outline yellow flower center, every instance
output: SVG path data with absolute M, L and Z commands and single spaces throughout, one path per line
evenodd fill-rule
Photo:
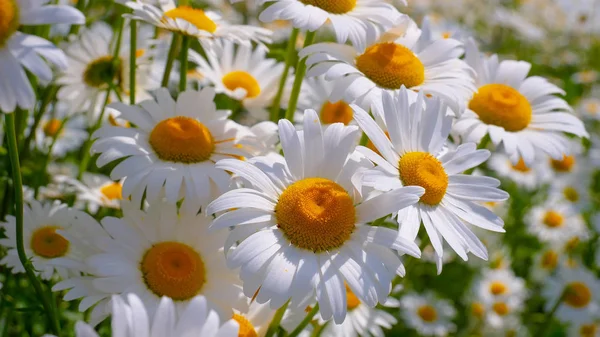
M 147 287 L 155 294 L 160 297 L 167 296 L 179 301 L 187 300 L 197 295 L 202 288 L 206 280 L 205 267 L 200 255 L 191 247 L 185 244 L 177 242 L 162 242 L 152 246 L 145 254 L 141 263 L 141 270 Z
M 595 115 L 600 111 L 600 105 L 594 102 L 587 102 L 584 106 L 585 111 L 590 114 Z
M 225 75 L 222 79 L 222 81 L 225 87 L 230 90 L 233 91 L 239 88 L 244 89 L 247 93 L 246 98 L 253 98 L 258 96 L 261 92 L 260 84 L 252 75 L 244 71 L 234 71 Z
M 502 84 L 488 84 L 481 87 L 471 100 L 468 107 L 477 114 L 482 122 L 504 128 L 506 131 L 515 132 L 525 129 L 531 121 L 532 115 L 532 108 L 526 97 L 512 87 Z
M 573 187 L 568 186 L 563 189 L 563 194 L 566 200 L 567 200 L 574 203 L 579 201 L 580 197 L 579 196 L 579 192 Z
M 499 281 L 495 281 L 490 284 L 490 292 L 494 295 L 496 296 L 500 295 L 505 294 L 508 289 L 507 288 L 505 284 Z
M 569 253 L 573 252 L 578 246 L 580 244 L 580 240 L 578 237 L 574 237 L 567 241 L 567 242 L 564 247 L 564 250 Z
M 351 11 L 355 8 L 357 0 L 301 0 L 299 1 L 306 5 L 311 5 L 319 8 L 327 12 L 334 14 L 343 14 L 347 13 Z
M 418 316 L 424 321 L 429 323 L 433 322 L 437 320 L 437 313 L 436 309 L 432 306 L 428 305 L 423 305 L 418 308 L 417 311 Z
M 425 79 L 425 70 L 424 66 L 417 56 L 409 49 L 401 45 L 393 43 L 378 43 L 366 49 L 364 53 L 360 55 L 356 58 L 356 67 L 367 77 L 379 86 L 388 89 L 400 89 L 403 84 L 406 88 L 411 88 L 422 84 Z
M 344 101 L 340 101 L 333 103 L 328 101 L 323 104 L 320 113 L 320 118 L 323 124 L 342 123 L 347 126 L 352 120 L 353 118 L 353 111 L 351 107 Z
M 19 26 L 19 8 L 15 0 L 0 0 L 0 48 L 4 47 L 9 38 L 16 32 Z
M 541 267 L 547 270 L 554 270 L 556 267 L 558 263 L 558 258 L 559 258 L 558 254 L 554 251 L 550 250 L 545 252 L 542 256 L 541 261 Z
M 342 246 L 350 237 L 355 227 L 356 215 L 352 197 L 338 184 L 330 180 L 322 178 L 305 178 L 289 186 L 281 195 L 275 208 L 278 225 L 289 241 L 297 247 L 315 252 L 328 251 Z
M 120 83 L 122 80 L 122 66 L 120 60 L 113 62 L 113 56 L 107 55 L 94 60 L 88 64 L 83 74 L 83 80 L 89 87 L 100 88 L 108 87 L 109 83 L 113 83 L 115 82 Z
M 177 116 L 162 121 L 156 125 L 150 134 L 149 139 L 150 144 L 160 159 L 166 161 L 185 163 L 196 163 L 208 160 L 211 156 L 215 148 L 215 143 L 209 129 L 204 125 L 198 121 L 192 118 L 183 116 Z
M 561 227 L 563 224 L 564 220 L 563 216 L 559 213 L 555 211 L 551 210 L 548 210 L 544 216 L 543 222 L 547 227 L 554 228 Z
M 164 13 L 164 17 L 165 16 L 172 19 L 182 19 L 194 25 L 197 29 L 207 31 L 213 33 L 216 31 L 217 27 L 216 23 L 207 16 L 203 10 L 194 8 L 187 6 L 181 6 L 170 10 Z
M 43 130 L 44 134 L 48 137 L 53 137 L 57 136 L 62 124 L 61 120 L 55 119 L 51 119 L 45 123 L 43 127 Z
M 572 169 L 576 162 L 575 157 L 571 155 L 567 156 L 568 155 L 563 155 L 563 158 L 560 160 L 551 159 L 551 165 L 554 170 L 558 172 L 565 173 L 571 172 Z
M 107 184 L 106 184 L 99 189 L 101 193 L 106 199 L 111 200 L 118 200 L 122 199 L 122 186 L 120 183 L 116 182 L 112 182 Z
M 32 251 L 38 256 L 50 259 L 64 256 L 67 252 L 70 244 L 68 240 L 55 231 L 63 228 L 56 226 L 49 225 L 37 229 L 32 234 L 30 244 Z
M 420 202 L 430 205 L 436 205 L 440 203 L 445 195 L 448 184 L 448 176 L 439 160 L 428 153 L 424 152 L 410 152 L 405 154 L 400 158 L 399 167 L 400 178 L 405 186 L 422 186 L 425 190 L 424 195 L 420 198 Z
M 583 337 L 595 337 L 598 330 L 597 325 L 592 323 L 593 324 L 586 325 L 582 325 L 579 330 L 580 332 L 580 336 Z
M 531 170 L 524 162 L 522 158 L 521 157 L 516 165 L 514 165 L 511 163 L 512 168 L 516 171 L 527 173 L 531 171 Z
M 239 328 L 238 337 L 258 337 L 258 335 L 253 325 L 247 318 L 243 316 L 238 314 L 234 314 L 233 319 L 239 324 Z
M 508 306 L 506 303 L 502 302 L 497 302 L 492 305 L 492 308 L 498 315 L 503 316 L 507 315 L 509 312 L 510 311 Z
M 358 298 L 351 290 L 347 284 L 346 284 L 347 304 L 347 310 L 349 311 L 354 309 L 358 307 L 361 303 L 361 302 Z
M 485 313 L 485 310 L 484 305 L 478 302 L 474 302 L 471 306 L 471 311 L 474 317 L 482 318 L 483 317 Z
M 573 282 L 568 284 L 564 298 L 564 302 L 568 305 L 575 308 L 583 308 L 587 306 L 591 302 L 592 298 L 592 293 L 588 286 L 584 283 L 580 282 Z

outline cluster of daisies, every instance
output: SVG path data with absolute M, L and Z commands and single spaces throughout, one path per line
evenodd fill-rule
M 246 337 L 446 335 L 541 336 L 558 331 L 581 337 L 600 336 L 600 249 L 596 248 L 600 231 L 600 117 L 600 101 L 594 100 L 594 74 L 584 69 L 567 73 L 577 101 L 534 63 L 511 59 L 501 47 L 485 41 L 491 33 L 477 24 L 487 17 L 475 15 L 497 8 L 496 21 L 507 23 L 518 8 L 556 2 L 568 14 L 570 6 L 558 0 L 529 1 L 514 8 L 463 0 L 448 6 L 448 1 L 326 0 L 283 0 L 137 1 L 82 0 L 70 2 L 0 0 L 0 110 L 3 114 L 1 163 L 0 310 L 4 334 L 38 336 L 159 336 Z M 584 33 L 593 35 L 600 32 L 592 17 Z M 457 7 L 473 9 L 473 13 L 457 12 Z

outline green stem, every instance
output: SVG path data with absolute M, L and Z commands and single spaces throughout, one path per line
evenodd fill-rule
M 49 162 L 52 156 L 52 152 L 55 145 L 64 127 L 68 121 L 69 117 L 66 117 L 61 123 L 56 133 L 54 134 L 46 156 L 41 167 L 40 173 L 38 177 L 41 179 L 46 176 L 46 169 Z M 39 193 L 39 189 L 43 183 L 39 182 L 41 183 L 36 184 L 34 191 L 34 198 L 38 199 L 37 198 Z
M 166 62 L 165 69 L 161 83 L 161 87 L 167 87 L 169 82 L 171 72 L 173 67 L 174 61 L 176 55 L 177 47 L 180 35 L 178 34 L 173 34 L 173 35 L 170 47 L 168 54 L 168 57 Z
M 291 66 L 295 56 L 296 50 L 296 43 L 299 33 L 299 29 L 294 28 L 291 33 L 286 50 L 285 65 L 282 75 L 280 79 L 278 90 L 276 95 L 272 104 L 270 118 L 271 121 L 275 122 L 279 119 L 280 107 L 285 87 Z
M 188 55 L 188 51 L 190 43 L 190 37 L 186 35 L 182 37 L 182 43 L 180 53 L 180 74 L 179 89 L 180 93 L 186 90 L 187 82 Z
M 538 337 L 544 337 L 546 334 L 547 329 L 548 329 L 551 324 L 554 315 L 562 303 L 564 299 L 564 298 L 569 290 L 565 287 L 556 302 L 548 313 L 546 314 L 545 319 L 540 328 L 540 329 L 535 336 Z
M 266 331 L 265 337 L 273 337 L 278 330 L 282 319 L 289 303 L 289 301 L 282 306 L 282 307 L 277 310 L 272 320 L 269 325 L 267 332 Z
M 367 135 L 363 132 L 360 140 L 359 145 L 363 146 L 367 146 L 369 139 Z
M 111 90 L 110 91 L 110 87 L 107 91 L 106 97 L 100 114 L 95 124 L 90 131 L 88 138 L 85 143 L 83 147 L 83 156 L 80 163 L 77 179 L 81 180 L 84 172 L 86 171 L 89 164 L 90 156 L 91 156 L 90 151 L 93 142 L 92 137 L 94 132 L 101 126 L 106 107 L 108 103 L 110 98 L 110 94 Z
M 54 96 L 58 89 L 58 86 L 51 85 L 44 91 L 42 102 L 38 110 L 37 114 L 34 115 L 34 122 L 30 130 L 31 130 L 29 134 L 25 140 L 22 149 L 22 154 L 21 159 L 24 160 L 29 154 L 31 141 L 36 137 L 36 130 L 48 106 L 51 102 Z
M 134 105 L 136 101 L 135 97 L 136 89 L 136 68 L 137 46 L 137 23 L 135 20 L 131 20 L 130 25 L 130 60 L 129 79 L 130 83 L 129 90 L 130 104 Z
M 115 43 L 113 57 L 113 62 L 120 62 L 119 58 L 120 52 L 123 33 L 123 29 L 126 21 L 121 18 L 117 29 L 117 39 Z
M 306 71 L 306 57 L 299 60 L 296 67 L 296 72 L 293 87 L 290 98 L 287 111 L 286 110 L 285 118 L 291 121 L 293 120 L 293 117 L 296 110 L 300 92 Z M 316 33 L 316 32 L 307 31 L 305 40 L 303 48 L 305 48 L 313 43 Z
M 319 304 L 317 303 L 306 316 L 302 321 L 287 337 L 295 337 L 299 335 L 313 319 L 313 318 L 319 310 Z
M 5 129 L 7 133 L 8 149 L 11 165 L 11 170 L 14 184 L 15 206 L 16 228 L 16 236 L 18 257 L 24 268 L 27 276 L 30 282 L 33 286 L 37 295 L 42 301 L 43 306 L 50 322 L 52 332 L 57 335 L 61 333 L 58 319 L 55 315 L 49 300 L 45 293 L 39 280 L 36 276 L 32 265 L 25 252 L 24 245 L 24 236 L 23 232 L 24 224 L 24 211 L 23 188 L 17 141 L 15 129 L 15 118 L 13 113 L 5 113 Z
M 79 32 L 80 26 L 81 25 L 71 25 L 70 29 L 69 34 L 75 34 L 75 35 Z M 85 6 L 85 0 L 78 0 L 77 4 L 76 5 L 76 9 L 83 12 L 83 10 Z

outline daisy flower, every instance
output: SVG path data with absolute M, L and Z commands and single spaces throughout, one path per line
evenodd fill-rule
M 481 55 L 474 41 L 470 40 L 467 44 L 466 61 L 476 72 L 476 83 L 478 91 L 469 101 L 468 108 L 454 125 L 454 131 L 462 137 L 463 141 L 479 143 L 485 135 L 489 134 L 492 143 L 503 150 L 515 165 L 521 158 L 526 165 L 532 166 L 535 157 L 545 153 L 556 159 L 560 159 L 568 151 L 569 141 L 564 132 L 572 133 L 580 137 L 589 137 L 582 122 L 571 113 L 572 109 L 567 102 L 554 94 L 565 94 L 561 89 L 539 76 L 526 77 L 532 65 L 523 61 L 506 60 L 499 63 L 497 54 L 488 57 Z
M 342 123 L 346 125 L 350 124 L 353 120 L 353 111 L 349 104 L 341 100 L 332 102 L 329 98 L 334 88 L 334 82 L 327 81 L 324 76 L 316 76 L 318 77 L 306 78 L 302 87 L 303 92 L 298 105 L 298 111 L 294 119 L 301 123 L 303 119 L 303 112 L 307 109 L 317 108 L 320 119 L 323 124 Z
M 91 242 L 73 241 L 78 245 L 94 245 L 101 251 L 84 259 L 86 276 L 73 277 L 56 284 L 53 291 L 68 290 L 64 300 L 82 299 L 78 310 L 84 311 L 94 305 L 91 315 L 92 322 L 99 322 L 109 314 L 108 303 L 112 294 L 134 293 L 139 296 L 149 314 L 154 315 L 163 295 L 172 298 L 175 302 L 176 311 L 180 314 L 196 295 L 204 295 L 219 313 L 222 318 L 231 319 L 231 307 L 245 309 L 247 299 L 243 296 L 237 272 L 227 268 L 223 254 L 223 244 L 226 239 L 226 232 L 207 233 L 211 221 L 205 214 L 186 211 L 184 207 L 178 211 L 177 206 L 160 201 L 149 204 L 146 211 L 139 210 L 139 203 L 122 202 L 123 218 L 105 217 L 101 222 L 109 238 L 103 240 L 87 239 Z
M 36 272 L 41 278 L 47 280 L 51 279 L 56 271 L 62 279 L 68 277 L 70 272 L 77 272 L 69 265 L 57 262 L 57 260 L 68 259 L 77 259 L 87 255 L 93 249 L 85 246 L 79 247 L 74 246 L 69 238 L 73 234 L 90 236 L 95 235 L 102 240 L 101 226 L 88 214 L 80 211 L 68 208 L 66 204 L 62 204 L 58 202 L 44 204 L 32 199 L 24 208 L 24 220 L 23 241 L 25 245 L 25 253 L 31 261 Z M 6 238 L 0 239 L 0 244 L 8 250 L 7 254 L 0 263 L 8 268 L 12 269 L 13 273 L 21 273 L 25 272 L 17 254 L 16 229 L 16 220 L 14 216 L 8 215 L 5 223 L 0 223 L 0 225 L 5 231 Z
M 590 318 L 597 318 L 600 314 L 600 282 L 596 276 L 591 272 L 581 267 L 573 268 L 561 268 L 554 277 L 546 279 L 542 292 L 546 300 L 546 310 L 550 310 L 558 300 L 562 297 L 562 301 L 557 310 L 554 317 L 566 323 L 585 323 L 589 322 Z
M 48 1 L 6 0 L 0 0 L 0 110 L 5 113 L 11 113 L 18 107 L 25 109 L 30 109 L 34 107 L 36 100 L 36 95 L 30 83 L 25 70 L 29 71 L 43 83 L 51 82 L 53 76 L 52 69 L 46 62 L 62 70 L 67 69 L 69 63 L 64 53 L 49 41 L 37 36 L 26 34 L 18 31 L 20 26 L 40 25 L 66 23 L 71 24 L 85 24 L 85 17 L 81 12 L 73 7 L 61 5 L 47 5 Z
M 112 318 L 111 327 L 113 336 L 145 337 L 150 336 L 174 336 L 231 337 L 238 336 L 238 324 L 232 319 L 225 321 L 222 325 L 220 319 L 214 310 L 210 310 L 210 305 L 204 296 L 197 296 L 192 299 L 182 312 L 177 312 L 173 299 L 166 297 L 162 298 L 154 315 L 149 315 L 142 300 L 135 294 L 131 293 L 126 296 L 127 301 L 117 295 L 112 296 Z M 92 327 L 80 320 L 75 327 L 75 337 L 99 337 Z M 43 337 L 55 337 L 50 334 Z
M 100 207 L 104 207 L 116 209 L 120 209 L 120 202 L 122 199 L 122 183 L 114 181 L 104 175 L 88 173 L 87 172 L 83 174 L 81 183 L 76 179 L 66 176 L 58 176 L 54 179 L 59 182 L 63 182 L 71 186 L 75 189 L 76 197 L 77 201 L 86 203 L 90 213 L 96 213 Z
M 127 15 L 126 16 L 136 20 L 140 20 L 160 28 L 177 33 L 202 39 L 211 39 L 220 38 L 232 41 L 238 44 L 249 46 L 252 41 L 259 43 L 270 43 L 271 31 L 264 28 L 246 25 L 232 25 L 223 20 L 220 15 L 212 11 L 206 11 L 188 6 L 179 6 L 172 0 L 159 1 L 159 7 L 142 1 L 130 1 L 125 4 L 133 10 L 133 14 Z
M 377 38 L 380 32 L 394 25 L 402 18 L 402 14 L 394 7 L 383 0 L 266 0 L 262 2 L 274 2 L 260 14 L 259 19 L 264 22 L 271 22 L 277 20 L 290 20 L 295 28 L 305 31 L 314 32 L 326 23 L 330 23 L 333 28 L 338 43 L 344 43 L 349 41 L 355 46 L 360 49 L 364 48 L 369 42 Z
M 396 92 L 403 86 L 411 90 L 411 96 L 416 96 L 416 91 L 442 98 L 456 113 L 460 113 L 465 102 L 475 90 L 473 83 L 472 71 L 466 63 L 457 57 L 462 54 L 462 43 L 453 39 L 432 40 L 419 29 L 414 21 L 404 16 L 400 23 L 387 31 L 376 41 L 363 48 L 331 43 L 321 43 L 310 46 L 301 51 L 301 57 L 310 55 L 306 62 L 309 69 L 306 76 L 325 75 L 326 80 L 334 81 L 334 88 L 329 99 L 334 102 L 341 100 L 348 102 L 356 102 L 367 110 L 372 104 L 380 105 L 383 92 Z
M 82 116 L 68 116 L 66 107 L 57 108 L 54 117 L 49 113 L 44 114 L 40 122 L 40 126 L 36 131 L 36 144 L 37 148 L 44 152 L 48 152 L 51 145 L 52 147 L 52 155 L 56 157 L 63 157 L 69 152 L 79 149 L 88 137 L 88 133 L 86 129 L 86 119 Z
M 474 283 L 473 290 L 479 303 L 483 306 L 485 314 L 486 323 L 493 327 L 500 328 L 506 325 L 508 319 L 509 320 L 522 310 L 524 301 L 527 295 L 524 280 L 515 276 L 511 269 L 491 269 L 485 271 L 481 277 Z
M 57 94 L 58 99 L 67 104 L 71 112 L 87 112 L 90 125 L 95 123 L 103 107 L 110 84 L 116 88 L 124 101 L 129 101 L 129 51 L 130 43 L 129 30 L 125 30 L 123 34 L 119 56 L 115 61 L 113 57 L 112 44 L 113 36 L 112 28 L 106 23 L 98 21 L 88 28 L 81 31 L 78 38 L 64 47 L 65 52 L 67 53 L 70 66 L 62 72 L 57 81 L 58 85 L 62 85 Z M 141 29 L 138 37 L 138 41 L 136 79 L 136 102 L 151 98 L 149 93 L 150 73 L 149 59 L 144 48 L 148 45 L 147 41 L 151 36 L 148 30 Z M 110 102 L 120 101 L 114 90 L 110 90 Z
M 551 175 L 545 166 L 538 163 L 539 162 L 533 163 L 532 167 L 527 166 L 521 158 L 515 165 L 505 153 L 493 153 L 488 162 L 488 167 L 497 173 L 498 176 L 506 178 L 513 182 L 520 187 L 530 190 L 534 190 L 544 183 L 549 181 Z
M 249 111 L 252 116 L 259 120 L 266 120 L 269 116 L 268 110 L 277 92 L 284 65 L 271 58 L 266 57 L 267 49 L 258 47 L 253 49 L 251 45 L 239 45 L 236 50 L 232 41 L 223 41 L 222 47 L 212 52 L 206 52 L 207 60 L 194 51 L 190 51 L 190 60 L 199 65 L 197 69 L 206 81 L 214 86 L 217 93 L 223 93 L 232 98 L 240 101 L 244 108 Z M 286 81 L 286 88 L 291 88 L 293 80 L 293 72 L 290 73 Z M 289 90 L 287 90 L 281 103 L 281 107 L 286 107 L 289 96 Z
M 276 311 L 269 307 L 268 303 L 261 304 L 254 301 L 249 306 L 247 310 L 241 311 L 234 308 L 233 320 L 239 324 L 239 333 L 238 337 L 264 337 L 268 329 L 270 323 Z
M 239 139 L 237 124 L 228 118 L 230 111 L 216 109 L 214 101 L 215 93 L 212 88 L 205 88 L 200 91 L 188 90 L 180 94 L 175 102 L 165 87 L 156 91 L 156 101 L 152 100 L 142 101 L 139 106 L 131 106 L 121 103 L 111 104 L 109 108 L 120 111 L 120 117 L 136 126 L 131 128 L 106 125 L 92 135 L 97 139 L 92 147 L 92 152 L 101 154 L 96 164 L 101 167 L 117 159 L 126 158 L 111 171 L 111 179 L 120 180 L 124 178 L 122 196 L 139 204 L 145 191 L 146 200 L 151 203 L 157 199 L 164 186 L 167 201 L 174 203 L 185 197 L 187 207 L 197 208 L 206 204 L 229 188 L 230 175 L 223 170 L 215 167 L 215 162 L 224 158 L 236 158 L 249 155 L 242 146 L 249 136 Z
M 338 325 L 346 318 L 347 304 L 345 282 L 361 301 L 370 307 L 385 301 L 391 289 L 391 281 L 395 274 L 404 274 L 404 268 L 394 251 L 419 257 L 419 249 L 413 242 L 398 236 L 396 230 L 364 225 L 417 201 L 423 190 L 420 186 L 401 189 L 365 200 L 355 175 L 371 165 L 363 158 L 353 152 L 358 134 L 358 127 L 335 124 L 324 128 L 314 110 L 306 110 L 303 131 L 296 131 L 292 123 L 286 120 L 279 121 L 279 132 L 285 158 L 280 156 L 256 157 L 247 162 L 236 160 L 222 160 L 216 167 L 232 172 L 246 182 L 245 187 L 225 193 L 208 206 L 208 214 L 224 212 L 212 225 L 213 229 L 233 227 L 226 244 L 228 264 L 231 268 L 241 267 L 240 275 L 244 285 L 244 293 L 261 304 L 270 301 L 271 308 L 278 309 L 291 298 L 291 303 L 301 303 L 308 296 L 316 294 L 321 316 L 328 321 L 332 316 Z M 228 249 L 236 242 L 240 242 L 235 249 Z
M 576 111 L 577 111 L 580 117 L 595 120 L 600 120 L 600 98 L 592 97 L 588 97 L 583 99 L 578 103 Z
M 563 266 L 567 266 L 566 255 L 564 252 L 559 249 L 559 247 L 550 246 L 550 247 L 544 249 L 537 253 L 534 257 L 531 273 L 531 278 L 536 281 L 542 282 L 548 277 L 552 275 L 559 268 Z
M 600 321 L 591 319 L 587 322 L 577 323 L 571 323 L 569 330 L 569 336 L 578 337 L 600 337 Z
M 365 147 L 358 147 L 359 151 L 375 163 L 377 167 L 366 172 L 363 178 L 363 184 L 380 191 L 396 190 L 405 186 L 421 186 L 426 190 L 419 202 L 402 210 L 398 207 L 397 219 L 400 224 L 400 235 L 413 241 L 416 237 L 422 222 L 437 255 L 438 272 L 441 272 L 444 239 L 462 259 L 467 260 L 467 253 L 471 252 L 479 258 L 487 259 L 487 249 L 466 224 L 469 223 L 475 226 L 497 232 L 504 232 L 502 219 L 480 204 L 480 202 L 496 202 L 506 200 L 509 194 L 497 188 L 500 182 L 494 178 L 461 174 L 466 170 L 479 165 L 487 160 L 491 154 L 486 150 L 477 150 L 474 143 L 463 144 L 454 150 L 444 149 L 452 123 L 452 117 L 445 114 L 447 110 L 444 104 L 438 99 L 426 100 L 420 93 L 415 103 L 409 104 L 408 90 L 403 88 L 396 94 L 385 93 L 383 99 L 383 110 L 375 113 L 383 117 L 389 138 L 379 125 L 360 107 L 353 105 L 356 121 L 382 156 Z
M 400 299 L 401 309 L 401 315 L 408 326 L 416 330 L 420 335 L 429 336 L 446 336 L 450 333 L 455 331 L 456 328 L 452 321 L 456 315 L 456 310 L 449 301 L 437 298 L 433 293 L 429 292 L 423 295 L 414 293 L 405 294 Z
M 570 205 L 577 210 L 582 211 L 587 209 L 591 205 L 590 188 L 592 185 L 592 177 L 593 171 L 588 169 L 593 166 L 588 166 L 586 169 L 579 172 L 562 176 L 552 180 L 552 184 L 550 185 L 549 200 L 555 201 L 559 203 L 565 203 Z M 585 159 L 586 165 L 590 165 L 589 161 Z M 582 156 L 578 159 L 584 159 Z
M 526 216 L 526 220 L 529 232 L 538 237 L 540 241 L 556 244 L 563 244 L 575 237 L 583 240 L 588 238 L 589 234 L 584 220 L 581 214 L 569 204 L 549 201 L 542 205 L 533 207 Z

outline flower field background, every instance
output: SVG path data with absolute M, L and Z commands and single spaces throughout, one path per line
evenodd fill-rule
M 505 336 L 599 337 L 600 327 L 600 0 L 158 0 L 117 1 L 105 0 L 0 0 L 0 336 L 155 337 Z

